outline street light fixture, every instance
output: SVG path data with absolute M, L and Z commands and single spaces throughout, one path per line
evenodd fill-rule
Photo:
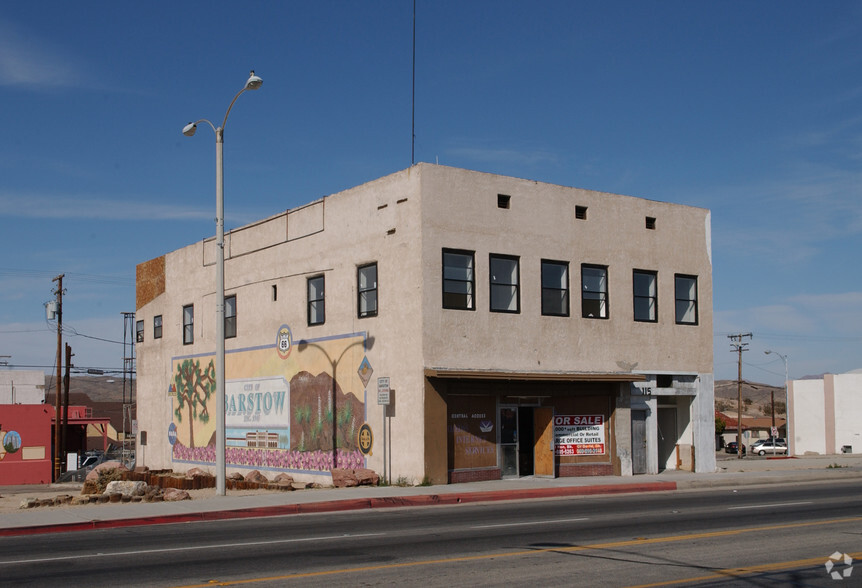
M 228 108 L 221 126 L 217 127 L 207 119 L 201 119 L 187 124 L 181 132 L 186 136 L 193 136 L 199 123 L 205 122 L 214 130 L 216 142 L 216 249 L 217 256 L 216 271 L 216 382 L 216 495 L 225 496 L 226 477 L 225 454 L 225 343 L 224 323 L 225 307 L 224 282 L 224 209 L 223 166 L 223 134 L 229 113 L 239 96 L 247 90 L 255 90 L 261 87 L 262 79 L 252 70 L 243 88 L 235 95 Z
M 787 440 L 787 455 L 789 455 L 790 449 L 790 444 L 789 440 L 791 439 L 790 430 L 789 407 L 788 388 L 787 384 L 788 378 L 788 372 L 787 355 L 783 355 L 773 350 L 766 350 L 764 353 L 768 355 L 774 354 L 780 357 L 784 363 L 785 373 L 784 383 L 785 395 L 785 432 Z M 773 412 L 773 420 L 774 418 L 774 410 Z M 773 427 L 774 425 L 774 419 L 773 421 Z

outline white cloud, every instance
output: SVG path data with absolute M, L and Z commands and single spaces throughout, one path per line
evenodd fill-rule
M 10 217 L 52 219 L 71 219 L 75 218 L 109 220 L 163 221 L 168 220 L 211 220 L 214 214 L 213 209 L 155 202 L 146 198 L 137 198 L 133 201 L 118 198 L 114 199 L 85 197 L 77 195 L 8 194 L 0 193 L 0 216 Z
M 56 47 L 29 31 L 22 30 L 0 20 L 0 85 L 30 88 L 49 88 L 82 86 L 85 82 L 83 70 L 62 48 Z

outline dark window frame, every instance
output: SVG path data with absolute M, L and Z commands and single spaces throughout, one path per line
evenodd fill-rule
M 684 274 L 674 274 L 675 305 L 674 314 L 676 324 L 685 325 L 699 325 L 698 285 L 698 278 L 696 275 Z M 680 298 L 680 280 L 686 280 L 693 284 L 694 288 L 693 298 Z M 689 306 L 693 306 L 694 312 L 694 316 L 693 320 L 682 320 L 681 316 L 684 317 L 688 312 L 687 310 L 680 314 L 680 303 L 685 303 Z
M 162 315 L 155 315 L 153 319 L 153 338 L 158 339 L 162 338 L 163 330 L 163 319 Z
M 444 249 L 442 251 L 441 275 L 442 279 L 442 308 L 447 309 L 476 311 L 476 274 L 475 251 L 456 249 Z M 452 256 L 469 257 L 468 273 L 469 279 L 460 279 L 447 276 L 447 267 L 458 270 L 460 266 L 446 266 L 447 255 Z M 450 287 L 458 284 L 467 284 L 466 292 L 460 292 Z M 465 303 L 459 304 L 454 302 L 462 297 Z
M 358 318 L 365 318 L 377 316 L 379 307 L 379 294 L 378 287 L 379 279 L 378 266 L 377 262 L 373 262 L 357 267 L 357 314 Z M 374 270 L 374 276 L 373 287 L 362 287 L 362 280 L 363 270 L 367 270 L 371 268 Z M 373 291 L 373 309 L 370 309 L 369 296 Z
M 520 258 L 516 256 L 503 254 L 489 253 L 489 312 L 516 314 L 520 313 Z M 494 266 L 497 261 L 514 263 L 514 283 L 502 281 L 504 278 L 495 279 L 494 270 Z M 504 289 L 509 289 L 509 299 L 514 298 L 515 309 L 501 307 L 495 307 L 495 291 L 501 291 Z
M 144 342 L 144 320 L 137 320 L 136 323 L 136 336 L 135 334 L 136 343 L 140 343 Z
M 553 316 L 566 317 L 570 316 L 570 277 L 569 262 L 556 260 L 542 259 L 540 263 L 541 271 L 540 270 L 541 290 L 541 314 L 544 316 Z M 546 276 L 545 272 L 546 266 L 560 267 L 564 268 L 565 280 L 565 288 L 561 288 L 546 286 Z M 560 312 L 553 312 L 550 308 L 550 302 L 546 307 L 546 292 L 549 296 L 553 293 L 558 294 L 554 298 L 560 297 L 565 308 Z
M 635 322 L 640 322 L 654 323 L 658 322 L 658 272 L 653 270 L 634 269 L 632 273 L 633 316 Z M 637 276 L 639 275 L 649 276 L 653 278 L 653 295 L 638 293 Z M 638 313 L 638 300 L 645 300 L 652 301 L 652 310 L 653 314 L 652 318 L 639 318 Z
M 605 320 L 609 319 L 610 314 L 609 309 L 609 277 L 608 266 L 595 264 L 581 264 L 581 296 L 582 318 L 596 319 Z M 604 274 L 604 290 L 587 290 L 585 280 L 586 270 L 601 270 Z M 591 304 L 598 299 L 600 308 L 603 301 L 604 313 L 597 316 L 590 316 L 588 312 L 588 300 Z M 601 296 L 595 297 L 596 293 Z
M 225 296 L 224 321 L 224 334 L 225 338 L 235 338 L 237 335 L 237 308 L 236 295 Z
M 183 326 L 182 339 L 184 345 L 189 345 L 194 343 L 194 304 L 184 305 L 182 311 L 182 322 Z
M 307 277 L 307 322 L 308 326 L 320 325 L 325 323 L 325 276 L 322 274 L 318 275 Z M 320 280 L 319 298 L 312 298 L 312 283 L 315 283 Z M 312 318 L 313 311 L 315 315 L 314 321 Z M 319 321 L 317 316 L 319 312 Z

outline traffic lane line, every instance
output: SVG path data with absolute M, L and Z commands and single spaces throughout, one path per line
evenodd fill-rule
M 627 547 L 687 541 L 707 538 L 726 537 L 769 531 L 862 522 L 862 517 L 848 517 L 848 518 L 764 526 L 652 538 L 639 538 L 624 541 L 587 545 L 557 546 L 518 551 L 408 562 L 312 572 L 227 581 L 211 580 L 206 583 L 178 586 L 174 588 L 206 588 L 214 585 L 226 586 L 339 575 L 413 567 L 478 561 L 552 553 L 571 553 L 583 551 L 616 549 Z M 693 579 L 670 581 L 666 583 L 650 584 L 644 586 L 657 586 L 678 584 L 693 581 Z M 765 569 L 759 565 L 735 569 L 740 570 L 750 570 L 753 574 Z M 774 564 L 764 564 L 764 566 L 778 566 L 787 565 L 787 561 Z M 823 562 L 823 557 L 812 560 L 796 560 L 805 562 L 814 561 Z M 715 575 L 703 579 L 723 578 L 729 576 Z M 862 554 L 850 554 L 855 559 Z M 803 564 L 787 568 L 800 567 L 811 564 Z M 355 577 L 350 580 L 355 583 Z
M 720 579 L 741 578 L 749 575 L 790 570 L 814 566 L 821 568 L 824 564 L 824 555 L 819 557 L 766 564 L 719 570 L 713 574 L 661 582 L 631 586 L 628 588 L 652 588 Z M 854 561 L 862 557 L 862 551 L 848 554 Z
M 119 528 L 146 525 L 182 523 L 281 516 L 387 508 L 452 505 L 481 502 L 618 494 L 677 490 L 677 482 L 645 482 L 645 483 L 522 489 L 423 495 L 363 498 L 227 510 L 152 516 L 110 520 L 96 520 L 0 529 L 0 537 Z

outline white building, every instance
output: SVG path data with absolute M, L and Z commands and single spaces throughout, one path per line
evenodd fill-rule
M 862 369 L 838 375 L 827 374 L 821 379 L 794 380 L 788 383 L 788 410 L 790 426 L 789 449 L 791 455 L 817 454 L 822 455 L 862 452 Z
M 227 469 L 289 471 L 296 477 L 326 481 L 330 467 L 369 467 L 390 478 L 439 483 L 529 475 L 561 476 L 648 473 L 671 467 L 714 472 L 712 289 L 709 210 L 428 164 L 419 165 L 231 231 L 225 238 Z M 206 239 L 137 266 L 138 428 L 148 434 L 146 448 L 139 448 L 139 465 L 180 470 L 214 464 L 215 240 Z M 386 414 L 377 397 L 388 382 L 392 402 Z
M 45 374 L 37 370 L 0 370 L 0 405 L 19 404 L 43 404 L 45 400 Z

